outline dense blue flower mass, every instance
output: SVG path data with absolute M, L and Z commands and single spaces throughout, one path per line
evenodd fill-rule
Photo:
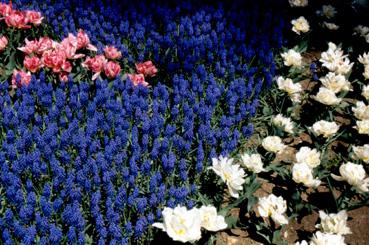
M 62 37 L 81 28 L 85 30 L 101 53 L 104 45 L 114 45 L 120 49 L 127 63 L 125 68 L 134 67 L 134 63 L 149 60 L 158 65 L 159 74 L 151 80 L 152 87 L 134 87 L 130 81 L 119 78 L 113 81 L 97 80 L 94 84 L 76 80 L 55 85 L 48 83 L 44 73 L 32 79 L 30 86 L 18 89 L 13 97 L 9 96 L 6 83 L 0 85 L 1 104 L 0 119 L 0 228 L 4 244 L 13 244 L 16 240 L 28 245 L 37 240 L 41 244 L 77 243 L 82 244 L 91 241 L 101 244 L 118 242 L 124 244 L 144 236 L 152 223 L 160 219 L 163 206 L 173 207 L 179 204 L 193 206 L 200 175 L 207 166 L 210 158 L 233 151 L 238 145 L 241 138 L 250 136 L 254 129 L 248 120 L 255 115 L 258 104 L 258 97 L 263 85 L 270 86 L 275 69 L 272 48 L 281 46 L 283 21 L 271 12 L 261 11 L 262 5 L 253 4 L 243 9 L 217 4 L 208 5 L 183 1 L 175 5 L 147 3 L 142 1 L 138 4 L 125 4 L 120 1 L 33 1 L 22 0 L 15 3 L 19 6 L 40 10 L 58 35 Z

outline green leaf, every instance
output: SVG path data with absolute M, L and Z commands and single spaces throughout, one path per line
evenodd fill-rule
M 232 215 L 228 215 L 230 216 L 227 216 L 225 219 L 226 224 L 227 222 L 228 228 L 232 228 L 236 227 L 237 221 L 238 221 L 238 217 Z

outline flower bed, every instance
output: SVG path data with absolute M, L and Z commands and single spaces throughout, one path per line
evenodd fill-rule
M 80 243 L 138 243 L 152 240 L 153 231 L 150 225 L 162 217 L 161 211 L 166 206 L 172 208 L 180 204 L 192 208 L 198 204 L 198 190 L 203 184 L 203 171 L 209 164 L 210 158 L 231 153 L 239 144 L 240 140 L 251 135 L 254 129 L 249 119 L 255 115 L 261 88 L 270 86 L 275 70 L 272 48 L 280 46 L 283 20 L 269 12 L 260 15 L 258 9 L 266 6 L 252 3 L 246 10 L 238 10 L 231 6 L 212 6 L 198 3 L 184 2 L 176 6 L 144 3 L 124 5 L 118 1 L 97 2 L 53 1 L 14 1 L 12 9 L 1 14 L 6 17 L 16 13 L 25 18 L 24 24 L 8 23 L 1 20 L 1 35 L 6 37 L 9 42 L 2 41 L 0 57 L 2 74 L 1 93 L 0 180 L 0 227 L 4 244 L 19 242 L 30 244 L 35 241 L 41 244 Z M 39 21 L 28 28 L 27 20 L 18 9 L 30 9 L 40 11 Z M 238 22 L 241 17 L 248 21 Z

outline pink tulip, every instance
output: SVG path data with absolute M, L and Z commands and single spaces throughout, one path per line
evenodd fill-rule
M 43 37 L 39 39 L 38 43 L 38 47 L 37 54 L 43 55 L 42 54 L 46 51 L 55 48 L 57 43 L 50 38 L 48 37 Z
M 143 63 L 136 64 L 136 68 L 137 72 L 146 76 L 155 76 L 158 71 L 156 67 L 153 65 L 152 61 L 147 61 Z
M 94 46 L 90 44 L 90 40 L 88 36 L 84 31 L 80 29 L 77 34 L 77 50 L 83 48 L 85 48 L 92 51 L 97 51 L 97 48 Z
M 63 71 L 64 72 L 70 73 L 72 70 L 72 64 L 68 61 L 64 61 L 64 62 L 61 67 L 61 68 Z
M 149 86 L 149 83 L 146 82 L 143 74 L 127 74 L 128 78 L 133 82 L 134 86 L 136 86 L 141 85 L 146 87 Z
M 26 56 L 23 63 L 26 69 L 33 73 L 37 72 L 42 66 L 42 63 L 40 59 L 36 56 L 31 57 L 27 56 Z
M 50 68 L 56 73 L 60 72 L 62 70 L 62 66 L 64 63 L 66 59 L 65 53 L 59 50 L 48 50 L 43 53 L 42 60 L 43 64 L 47 67 Z
M 10 4 L 0 3 L 0 15 L 4 16 L 5 17 L 11 14 L 12 10 L 12 8 Z
M 24 12 L 17 10 L 13 10 L 15 11 L 11 11 L 11 13 L 5 17 L 5 22 L 9 27 L 13 27 L 21 29 L 25 29 L 30 28 L 32 27 L 26 24 L 28 24 L 28 21 Z
M 36 26 L 41 24 L 44 17 L 43 18 L 40 12 L 27 10 L 26 12 L 25 10 L 25 15 L 29 23 L 31 23 L 35 25 L 36 25 Z
M 109 78 L 113 78 L 117 77 L 120 73 L 121 72 L 121 68 L 119 64 L 116 62 L 110 61 L 106 63 L 104 67 L 104 71 L 107 77 Z
M 94 57 L 93 58 L 89 57 L 86 58 L 85 62 L 82 63 L 82 66 L 93 72 L 94 74 L 92 78 L 92 80 L 95 80 L 100 74 L 102 72 L 107 61 L 105 57 L 102 55 L 98 55 Z
M 6 47 L 8 43 L 8 41 L 7 37 L 3 36 L 1 36 L 0 39 L 0 52 L 2 52 Z
M 11 83 L 12 84 L 11 87 L 14 88 L 20 87 L 24 85 L 28 86 L 30 82 L 32 77 L 30 72 L 26 72 L 22 70 L 14 70 L 13 73 Z M 19 83 L 17 83 L 17 79 L 18 77 L 20 78 Z
M 59 72 L 59 77 L 60 81 L 64 82 L 68 82 L 68 77 L 69 73 L 65 72 L 61 72 L 60 74 Z
M 105 56 L 106 58 L 114 60 L 117 59 L 121 58 L 122 56 L 121 52 L 119 51 L 118 50 L 116 47 L 112 46 L 106 46 L 104 49 Z
M 25 53 L 29 55 L 33 53 L 34 53 L 38 52 L 39 48 L 39 44 L 37 40 L 35 40 L 29 41 L 26 37 L 25 41 L 26 45 L 22 47 L 19 47 L 18 50 L 20 50 Z
M 78 43 L 77 44 L 77 39 L 73 34 L 69 34 L 67 38 L 63 39 L 62 41 L 58 47 L 58 49 L 64 52 L 66 56 L 67 59 L 76 59 L 84 57 L 84 54 L 76 54 Z

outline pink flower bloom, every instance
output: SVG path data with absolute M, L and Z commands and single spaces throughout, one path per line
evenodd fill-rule
M 146 87 L 149 86 L 149 83 L 146 82 L 143 74 L 127 74 L 128 78 L 133 82 L 134 86 L 136 86 L 141 85 Z
M 84 31 L 80 29 L 77 34 L 77 50 L 83 48 L 85 48 L 92 51 L 97 51 L 97 48 L 94 46 L 90 44 L 90 40 L 88 36 Z
M 143 63 L 136 64 L 136 68 L 137 72 L 146 76 L 155 76 L 158 70 L 157 69 L 153 64 L 152 61 L 147 61 Z
M 11 14 L 12 10 L 12 8 L 10 4 L 0 3 L 0 15 L 4 16 L 5 17 Z
M 27 17 L 28 22 L 33 24 L 35 25 L 39 25 L 41 24 L 44 17 L 43 18 L 40 12 L 27 10 L 26 12 L 25 10 L 26 19 Z
M 64 61 L 64 62 L 61 67 L 61 68 L 63 71 L 64 72 L 70 73 L 72 70 L 72 66 L 70 62 L 68 61 Z
M 95 80 L 100 74 L 102 72 L 107 61 L 105 57 L 102 55 L 98 55 L 92 58 L 90 57 L 87 57 L 85 61 L 82 64 L 82 66 L 95 73 L 92 78 L 92 80 Z
M 6 47 L 8 43 L 8 41 L 7 37 L 3 36 L 1 36 L 0 39 L 0 52 L 2 52 Z
M 104 49 L 105 56 L 106 58 L 114 60 L 117 59 L 121 58 L 122 56 L 121 52 L 119 51 L 118 50 L 116 47 L 112 46 L 106 46 Z
M 24 85 L 28 86 L 30 82 L 32 77 L 30 72 L 26 72 L 22 70 L 14 70 L 11 82 L 11 87 L 14 88 L 20 87 Z M 20 78 L 19 79 L 19 80 L 16 79 Z
M 117 77 L 120 73 L 121 72 L 121 68 L 119 64 L 116 62 L 110 61 L 106 63 L 104 67 L 104 71 L 107 77 L 109 78 L 113 78 Z
M 73 34 L 69 34 L 67 38 L 63 39 L 59 46 L 58 45 L 58 49 L 64 52 L 66 56 L 67 59 L 77 59 L 85 56 L 83 55 L 85 54 L 76 54 L 78 43 L 77 44 L 77 39 Z
M 56 73 L 60 72 L 64 63 L 66 59 L 65 54 L 63 51 L 57 50 L 48 50 L 43 53 L 42 60 L 43 64 L 47 67 L 50 68 Z
M 37 40 L 35 40 L 29 41 L 26 37 L 25 41 L 26 45 L 22 47 L 19 47 L 18 50 L 20 50 L 25 53 L 29 55 L 33 53 L 34 53 L 38 52 L 39 48 L 39 44 Z
M 60 81 L 64 82 L 68 82 L 68 77 L 69 73 L 65 72 L 61 72 L 60 74 L 59 72 L 59 77 Z
M 5 17 L 5 22 L 9 27 L 13 27 L 21 29 L 24 29 L 31 28 L 31 26 L 27 25 L 28 21 L 24 12 L 16 10 L 12 11 L 11 12 L 11 13 Z
M 42 63 L 40 59 L 36 56 L 30 57 L 31 56 L 26 56 L 23 63 L 26 69 L 33 73 L 37 72 L 42 66 Z
M 48 37 L 43 37 L 39 39 L 38 43 L 38 47 L 37 54 L 43 55 L 42 54 L 46 51 L 52 49 L 56 47 L 57 43 L 50 38 Z

